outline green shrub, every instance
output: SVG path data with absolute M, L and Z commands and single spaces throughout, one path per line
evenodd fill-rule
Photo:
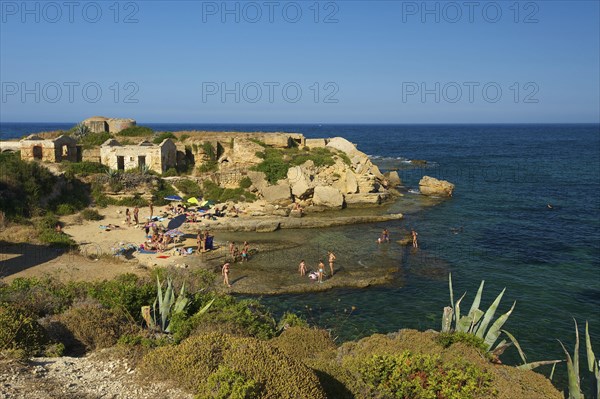
M 494 394 L 491 385 L 492 378 L 490 374 L 469 364 L 443 364 L 439 356 L 413 354 L 405 350 L 401 355 L 374 355 L 360 366 L 359 373 L 364 382 L 375 391 L 377 395 L 388 398 L 411 398 L 415 399 L 442 398 L 448 398 L 465 399 L 477 397 L 488 397 Z
M 76 210 L 74 206 L 70 204 L 59 204 L 55 209 L 56 214 L 59 215 L 63 216 L 64 215 L 68 215 L 72 214 L 76 212 Z
M 61 162 L 60 167 L 64 171 L 66 175 L 73 176 L 87 176 L 93 174 L 106 173 L 108 167 L 99 163 L 95 162 L 90 162 L 87 161 L 83 162 L 78 162 L 74 163 L 70 162 Z
M 0 352 L 9 351 L 22 351 L 22 355 L 18 355 L 18 357 L 30 356 L 39 353 L 46 342 L 46 336 L 43 329 L 32 316 L 18 308 L 5 304 L 0 304 Z
M 216 151 L 212 144 L 210 142 L 204 141 L 201 147 L 204 153 L 208 159 L 212 161 L 216 161 L 217 160 L 217 156 Z
M 111 347 L 116 344 L 119 337 L 126 332 L 132 329 L 122 311 L 114 309 L 107 309 L 95 304 L 84 304 L 69 309 L 59 316 L 59 321 L 86 350 L 92 350 Z
M 252 184 L 252 182 L 250 178 L 246 176 L 247 177 L 242 178 L 239 183 L 239 187 L 243 189 L 248 189 Z
M 248 299 L 238 300 L 228 295 L 219 295 L 215 297 L 211 294 L 198 294 L 193 300 L 198 304 L 205 304 L 214 299 L 211 308 L 204 314 L 193 314 L 190 318 L 173 318 L 171 329 L 176 340 L 179 341 L 189 336 L 195 331 L 207 331 L 216 330 L 242 336 L 248 336 L 263 339 L 268 339 L 274 336 L 276 332 L 275 321 L 267 309 L 257 301 Z
M 104 217 L 97 210 L 87 208 L 89 209 L 84 209 L 81 213 L 82 218 L 85 220 L 94 221 L 98 221 L 103 219 Z
M 256 195 L 241 188 L 231 189 L 226 189 L 221 187 L 215 183 L 209 180 L 205 180 L 203 183 L 203 198 L 209 200 L 217 202 L 223 202 L 232 201 L 236 202 L 241 201 L 251 202 L 256 200 Z
M 151 128 L 147 127 L 139 126 L 133 126 L 123 130 L 118 133 L 119 136 L 126 137 L 149 136 L 153 135 L 155 133 L 154 132 Z
M 97 300 L 104 306 L 111 309 L 121 309 L 125 311 L 135 319 L 142 322 L 141 307 L 153 302 L 156 296 L 156 286 L 155 282 L 141 278 L 133 274 L 124 274 L 116 277 L 112 280 L 95 283 L 92 283 L 88 291 L 89 296 Z
M 168 168 L 162 175 L 164 177 L 171 177 L 178 176 L 179 174 L 176 168 L 170 167 L 172 168 Z
M 158 184 L 157 188 L 153 191 L 152 196 L 152 200 L 155 206 L 161 206 L 166 205 L 169 201 L 163 199 L 166 197 L 172 195 L 176 195 L 177 193 L 173 186 L 166 181 L 161 179 Z
M 50 315 L 57 314 L 67 309 L 73 302 L 77 298 L 85 296 L 85 291 L 81 287 L 82 283 L 63 283 L 54 278 L 49 277 L 37 278 L 16 278 L 11 284 L 0 287 L 0 302 L 7 303 L 16 308 L 20 309 L 28 314 L 33 314 L 39 317 L 44 317 Z
M 172 139 L 173 141 L 177 141 L 177 138 L 173 133 L 169 132 L 162 132 L 152 139 L 154 144 L 159 144 L 166 139 Z
M 199 184 L 192 180 L 187 179 L 183 179 L 178 181 L 174 184 L 177 189 L 187 196 L 192 197 L 198 197 L 198 198 L 202 197 L 202 190 Z
M 487 356 L 491 356 L 488 351 L 488 349 L 483 339 L 478 337 L 473 334 L 462 332 L 454 332 L 452 333 L 442 333 L 438 334 L 435 340 L 441 345 L 445 348 L 450 347 L 453 343 L 461 342 L 467 345 L 475 348 L 481 351 L 481 353 Z
M 0 211 L 3 211 L 8 220 L 15 220 L 19 218 L 28 218 L 42 212 L 41 200 L 46 198 L 52 193 L 57 182 L 57 179 L 49 170 L 35 162 L 27 162 L 20 159 L 18 153 L 0 153 L 0 164 L 2 168 L 0 175 Z
M 101 132 L 99 133 L 91 133 L 85 136 L 79 140 L 79 143 L 82 144 L 84 149 L 89 149 L 95 147 L 97 147 L 101 145 L 113 136 L 107 132 Z
M 201 392 L 196 396 L 200 399 L 258 399 L 262 390 L 262 386 L 252 379 L 246 377 L 242 374 L 232 369 L 225 366 L 220 366 L 208 379 L 207 383 L 201 386 Z
M 131 196 L 122 198 L 116 202 L 116 205 L 130 207 L 143 207 L 148 205 L 148 201 L 147 201 L 138 194 L 133 195 L 135 196 Z
M 206 173 L 213 172 L 218 170 L 218 165 L 217 161 L 211 160 L 207 161 L 206 161 L 198 167 L 198 172 L 201 173 Z
M 216 382 L 220 381 L 224 375 L 236 372 L 237 386 L 245 386 L 249 389 L 248 382 L 252 380 L 254 387 L 260 387 L 259 397 L 268 398 L 300 398 L 325 399 L 325 395 L 314 372 L 303 364 L 288 357 L 265 341 L 248 338 L 243 338 L 215 333 L 193 336 L 176 346 L 159 348 L 145 356 L 139 369 L 142 374 L 152 378 L 171 380 L 179 386 L 192 390 L 197 393 L 210 393 Z M 211 384 L 206 383 L 214 373 L 218 373 L 211 381 L 215 382 Z
M 188 134 L 182 134 L 180 137 L 180 141 L 182 141 L 182 142 L 188 139 L 191 136 Z
M 276 347 L 294 359 L 301 361 L 323 355 L 324 353 L 329 352 L 333 353 L 336 349 L 336 345 L 331 338 L 328 332 L 324 330 L 305 327 L 290 327 L 285 330 L 277 337 L 271 340 L 272 345 Z

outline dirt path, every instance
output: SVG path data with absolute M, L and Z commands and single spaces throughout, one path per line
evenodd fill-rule
M 101 360 L 93 353 L 87 357 L 79 358 L 68 357 L 52 358 L 34 358 L 26 364 L 11 362 L 0 362 L 0 397 L 7 399 L 111 399 L 156 399 L 171 398 L 192 399 L 193 395 L 177 389 L 158 383 L 139 382 L 136 377 L 136 371 L 131 369 L 125 360 Z

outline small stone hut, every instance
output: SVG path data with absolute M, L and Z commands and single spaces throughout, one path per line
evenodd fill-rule
M 102 164 L 116 170 L 124 170 L 133 169 L 145 166 L 158 173 L 164 173 L 168 168 L 175 167 L 177 163 L 177 147 L 171 139 L 165 139 L 159 144 L 154 144 L 145 140 L 136 145 L 121 145 L 116 139 L 110 139 L 103 143 L 100 149 L 100 159 Z
M 21 159 L 30 161 L 34 160 L 52 162 L 54 163 L 64 161 L 76 162 L 80 160 L 80 151 L 76 140 L 68 136 L 62 135 L 54 139 L 44 139 L 36 135 L 31 135 L 20 141 L 20 149 Z

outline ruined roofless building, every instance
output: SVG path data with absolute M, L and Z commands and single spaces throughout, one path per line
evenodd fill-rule
M 19 142 L 20 155 L 22 160 L 36 160 L 56 163 L 63 161 L 77 162 L 81 159 L 80 149 L 77 145 L 77 141 L 69 136 L 62 135 L 54 139 L 43 139 L 36 135 L 30 135 Z
M 118 133 L 123 130 L 130 127 L 136 126 L 136 121 L 132 119 L 114 118 L 108 118 L 101 116 L 95 116 L 87 119 L 81 122 L 89 128 L 92 133 L 101 133 L 105 132 L 112 133 Z
M 125 170 L 134 169 L 145 166 L 154 171 L 160 174 L 164 173 L 168 168 L 175 167 L 177 162 L 177 147 L 171 139 L 166 139 L 157 145 L 145 140 L 136 145 L 121 145 L 116 139 L 109 139 L 100 146 L 100 153 L 101 163 L 112 169 L 119 170 Z

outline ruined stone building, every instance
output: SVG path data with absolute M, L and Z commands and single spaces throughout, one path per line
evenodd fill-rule
M 166 139 L 157 145 L 145 140 L 136 145 L 121 145 L 116 139 L 108 139 L 100 148 L 100 162 L 112 169 L 119 170 L 125 170 L 134 169 L 145 166 L 154 171 L 161 174 L 171 167 L 175 167 L 177 163 L 177 147 L 171 139 Z
M 54 139 L 43 139 L 36 135 L 31 135 L 18 142 L 18 148 L 22 160 L 32 161 L 35 160 L 57 163 L 63 161 L 77 162 L 81 160 L 81 147 L 77 146 L 77 141 L 69 136 L 62 135 Z M 17 147 L 14 143 L 13 147 Z
M 87 119 L 82 122 L 85 125 L 94 133 L 101 133 L 105 132 L 112 133 L 118 133 L 123 130 L 130 127 L 136 126 L 136 121 L 132 119 L 114 118 L 108 118 L 100 116 L 95 116 Z

